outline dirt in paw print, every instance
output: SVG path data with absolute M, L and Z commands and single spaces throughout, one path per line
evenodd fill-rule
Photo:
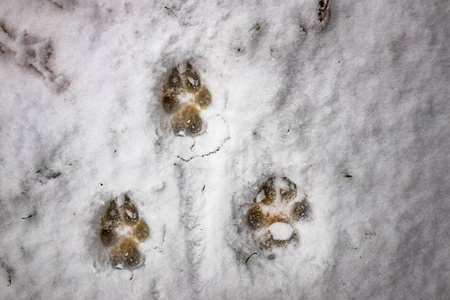
M 204 126 L 202 118 L 200 117 L 201 111 L 208 107 L 212 99 L 209 90 L 202 84 L 200 76 L 194 69 L 190 63 L 188 62 L 182 71 L 178 66 L 173 68 L 167 82 L 164 86 L 164 95 L 162 101 L 163 107 L 166 113 L 172 115 L 172 128 L 175 134 L 179 136 L 195 136 L 202 132 Z
M 247 213 L 247 224 L 254 238 L 265 248 L 269 248 L 286 245 L 289 243 L 298 239 L 298 234 L 294 226 L 295 222 L 307 218 L 309 211 L 309 205 L 304 194 L 299 195 L 296 184 L 286 177 L 271 177 L 261 187 L 257 195 L 254 199 L 252 205 Z
M 145 241 L 149 236 L 150 232 L 149 228 L 145 220 L 139 216 L 139 211 L 128 196 L 125 196 L 122 206 L 118 206 L 118 199 L 111 200 L 104 216 L 101 221 L 100 239 L 104 246 L 108 247 L 110 252 L 110 259 L 113 267 L 119 269 L 127 268 L 131 269 L 139 267 L 144 263 L 145 258 L 143 254 L 139 251 L 138 247 L 140 243 Z

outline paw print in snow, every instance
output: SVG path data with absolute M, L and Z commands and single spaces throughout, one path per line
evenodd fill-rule
M 123 204 L 119 207 L 117 203 L 117 199 L 111 201 L 107 210 L 101 221 L 102 228 L 100 232 L 101 243 L 110 249 L 110 259 L 113 267 L 118 269 L 129 268 L 131 269 L 139 267 L 143 264 L 145 259 L 143 254 L 139 251 L 138 247 L 140 243 L 145 241 L 149 236 L 150 231 L 148 226 L 144 219 L 139 216 L 138 210 L 129 197 L 125 196 Z
M 307 217 L 309 210 L 309 205 L 304 194 L 298 196 L 297 186 L 291 180 L 286 177 L 274 177 L 268 179 L 262 186 L 256 197 L 254 199 L 252 205 L 247 214 L 247 224 L 254 238 L 265 248 L 271 248 L 274 246 L 283 246 L 297 239 L 298 235 L 294 227 L 294 223 Z
M 201 111 L 207 108 L 211 102 L 211 95 L 206 86 L 202 85 L 200 77 L 188 61 L 182 74 L 177 66 L 173 68 L 168 80 L 164 87 L 164 96 L 162 100 L 163 107 L 166 113 L 172 115 L 172 128 L 175 134 L 181 136 L 191 135 L 192 136 L 198 135 L 203 130 L 203 121 L 200 115 Z
M 30 35 L 25 31 L 23 31 L 16 35 L 12 30 L 7 30 L 4 25 L 0 24 L 0 50 L 3 54 L 6 50 L 15 53 L 15 59 L 16 63 L 22 66 L 31 68 L 41 75 L 49 85 L 57 91 L 62 91 L 68 87 L 69 83 L 64 76 L 55 74 L 55 73 L 50 67 L 49 60 L 52 54 L 53 50 L 50 39 L 45 39 L 41 40 L 35 37 Z

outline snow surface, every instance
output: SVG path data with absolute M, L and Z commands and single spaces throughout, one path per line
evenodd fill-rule
M 449 138 L 450 53 L 450 2 L 440 0 L 330 1 L 328 20 L 317 21 L 318 1 L 207 1 L 43 0 L 0 0 L 0 299 L 430 299 L 450 298 L 450 205 Z M 272 249 L 261 249 L 250 237 L 244 217 L 260 186 L 271 175 L 286 176 L 307 194 L 312 211 L 308 220 L 294 224 L 299 235 L 298 243 Z M 139 248 L 146 256 L 145 265 L 132 271 L 112 269 L 99 236 L 101 218 L 110 199 L 127 192 L 150 227 L 150 236 Z M 197 137 L 175 137 L 161 103 L 163 87 L 174 65 L 191 62 L 212 94 L 212 104 L 201 113 L 207 129 Z
M 274 240 L 287 240 L 291 237 L 293 232 L 293 228 L 288 224 L 281 222 L 276 222 L 272 224 L 269 227 L 270 232 Z

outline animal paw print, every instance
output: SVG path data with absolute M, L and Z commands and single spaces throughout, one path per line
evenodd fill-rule
M 150 233 L 149 227 L 144 219 L 139 217 L 138 210 L 129 197 L 125 196 L 123 204 L 119 207 L 117 203 L 117 199 L 111 201 L 107 210 L 101 221 L 102 228 L 100 232 L 101 243 L 110 249 L 110 260 L 114 268 L 120 269 L 127 268 L 131 269 L 140 267 L 144 262 L 144 255 L 139 251 L 138 246 L 148 238 Z
M 38 38 L 30 35 L 25 31 L 16 34 L 11 30 L 7 30 L 3 24 L 0 24 L 0 52 L 5 53 L 5 50 L 14 53 L 16 63 L 22 66 L 31 68 L 43 77 L 55 90 L 60 91 L 64 90 L 70 83 L 61 75 L 56 75 L 49 65 L 49 60 L 53 50 L 50 39 L 39 40 Z
M 253 237 L 265 248 L 271 248 L 274 246 L 284 246 L 298 238 L 298 234 L 294 227 L 295 222 L 305 219 L 308 215 L 309 209 L 309 205 L 304 194 L 299 198 L 296 184 L 286 177 L 271 177 L 262 186 L 256 197 L 254 199 L 252 205 L 247 214 L 247 223 L 249 228 L 252 232 Z
M 197 135 L 203 130 L 203 121 L 200 115 L 201 111 L 208 107 L 212 99 L 209 90 L 201 83 L 201 79 L 197 72 L 193 69 L 192 65 L 188 62 L 182 74 L 177 66 L 173 68 L 168 80 L 164 87 L 164 96 L 162 100 L 163 107 L 166 113 L 172 115 L 172 127 L 175 135 L 184 136 L 188 135 L 193 136 Z

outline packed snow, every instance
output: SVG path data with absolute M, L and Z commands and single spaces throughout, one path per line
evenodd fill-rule
M 273 237 L 274 240 L 287 240 L 292 237 L 293 232 L 293 228 L 288 224 L 281 222 L 275 222 L 269 226 L 270 232 Z
M 258 1 L 20 0 L 0 0 L 0 299 L 432 299 L 450 298 L 450 163 L 450 2 L 441 0 L 357 1 L 320 0 Z M 175 88 L 169 84 L 174 67 L 179 69 L 181 86 Z M 117 213 L 107 214 L 115 200 Z M 269 188 L 273 177 L 276 189 Z

